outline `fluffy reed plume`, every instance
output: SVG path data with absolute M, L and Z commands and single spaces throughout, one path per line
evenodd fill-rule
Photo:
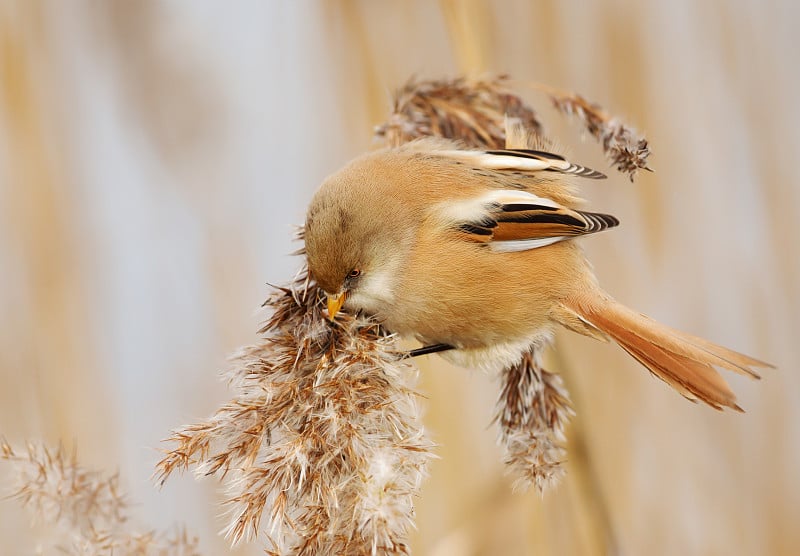
M 437 80 L 421 81 L 412 78 L 395 94 L 389 121 L 375 128 L 375 135 L 385 139 L 387 145 L 396 146 L 420 137 L 435 136 L 457 139 L 472 147 L 499 149 L 505 145 L 504 119 L 506 115 L 517 120 L 532 133 L 542 136 L 543 128 L 536 112 L 509 90 L 507 75 L 493 78 L 479 79 L 457 78 L 449 80 Z
M 4 440 L 0 438 L 0 459 L 11 462 L 15 472 L 15 487 L 10 497 L 18 500 L 31 514 L 33 518 L 48 525 L 58 533 L 56 542 L 61 552 L 73 555 L 113 554 L 123 556 L 198 556 L 197 539 L 189 536 L 183 528 L 171 534 L 158 532 L 135 533 L 129 524 L 127 500 L 120 488 L 118 475 L 108 475 L 82 467 L 77 461 L 75 451 L 68 455 L 62 446 L 52 450 L 40 444 L 29 443 L 24 451 L 16 451 Z
M 407 554 L 406 533 L 413 524 L 413 497 L 417 495 L 431 453 L 420 423 L 416 395 L 410 388 L 416 373 L 393 347 L 393 341 L 372 320 L 359 316 L 345 316 L 333 326 L 322 312 L 321 291 L 304 277 L 288 288 L 281 288 L 264 303 L 273 311 L 260 341 L 237 354 L 227 375 L 235 397 L 216 411 L 212 419 L 176 430 L 168 440 L 173 446 L 156 467 L 162 483 L 176 470 L 194 469 L 197 476 L 214 475 L 225 481 L 229 519 L 225 532 L 233 544 L 265 534 L 269 554 Z
M 504 121 L 506 117 L 519 121 L 523 127 L 546 143 L 544 127 L 536 111 L 511 90 L 512 82 L 507 75 L 492 78 L 470 79 L 461 77 L 449 80 L 419 81 L 412 78 L 395 94 L 391 113 L 387 122 L 376 127 L 374 135 L 384 139 L 387 145 L 396 146 L 419 137 L 436 136 L 457 139 L 471 147 L 499 149 L 505 146 Z M 560 91 L 543 85 L 533 85 L 535 89 L 548 95 L 556 109 L 561 113 L 578 117 L 583 122 L 588 133 L 598 140 L 615 169 L 628 175 L 632 181 L 639 169 L 649 170 L 647 159 L 651 153 L 646 139 L 637 135 L 634 130 L 609 114 L 598 105 L 577 94 Z
M 496 420 L 500 429 L 500 440 L 505 452 L 505 463 L 510 473 L 516 476 L 515 489 L 526 490 L 532 485 L 540 492 L 553 485 L 564 475 L 562 464 L 566 454 L 563 444 L 565 440 L 564 429 L 570 417 L 574 415 L 567 393 L 559 376 L 541 368 L 540 349 L 528 353 L 518 365 L 504 370 L 501 375 L 502 389 L 497 406 Z
M 568 115 L 574 115 L 582 121 L 587 132 L 600 142 L 605 153 L 618 172 L 627 173 L 632 182 L 636 173 L 640 169 L 652 171 L 647 165 L 647 159 L 651 153 L 647 140 L 643 137 L 638 136 L 632 129 L 617 119 L 612 117 L 596 103 L 591 103 L 578 94 L 556 92 L 548 89 L 554 107 L 561 112 Z

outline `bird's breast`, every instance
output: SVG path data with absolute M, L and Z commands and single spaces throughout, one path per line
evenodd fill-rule
M 450 241 L 446 236 L 433 234 L 427 237 L 421 233 L 396 283 L 394 299 L 387 313 L 387 327 L 401 334 L 413 336 L 429 343 L 446 343 L 466 350 L 491 348 L 510 344 L 510 351 L 519 351 L 516 346 L 530 343 L 543 334 L 548 334 L 553 326 L 550 316 L 555 305 L 581 283 L 586 266 L 579 248 L 569 241 L 527 251 L 511 253 L 498 253 L 479 245 L 465 241 Z

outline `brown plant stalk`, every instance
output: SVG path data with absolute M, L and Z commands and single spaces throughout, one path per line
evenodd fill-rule
M 630 180 L 634 181 L 635 174 L 639 170 L 653 171 L 647 166 L 647 160 L 651 153 L 647 139 L 639 135 L 631 128 L 618 119 L 611 116 L 599 105 L 588 101 L 580 95 L 572 93 L 566 93 L 548 89 L 553 106 L 562 113 L 576 117 L 583 122 L 586 131 L 600 143 L 604 152 L 616 170 L 629 176 Z

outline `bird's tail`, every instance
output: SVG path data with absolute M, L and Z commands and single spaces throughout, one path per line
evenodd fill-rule
M 700 400 L 717 409 L 728 407 L 741 412 L 734 394 L 726 382 L 714 367 L 724 368 L 754 378 L 760 378 L 752 367 L 772 367 L 769 364 L 736 352 L 701 338 L 670 328 L 624 306 L 601 292 L 573 296 L 563 301 L 555 316 L 560 323 L 583 334 L 598 337 L 605 335 L 613 340 L 654 374 L 692 401 Z

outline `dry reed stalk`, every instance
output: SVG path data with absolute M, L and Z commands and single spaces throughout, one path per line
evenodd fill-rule
M 413 526 L 413 499 L 418 493 L 431 453 L 420 422 L 416 396 L 411 387 L 416 374 L 394 347 L 394 340 L 369 319 L 359 316 L 345 316 L 334 325 L 324 317 L 320 289 L 305 276 L 288 288 L 281 288 L 264 303 L 273 313 L 263 330 L 261 341 L 239 352 L 226 376 L 236 395 L 207 421 L 178 429 L 167 441 L 174 444 L 156 468 L 162 484 L 174 471 L 194 468 L 197 476 L 216 475 L 226 484 L 229 521 L 225 534 L 234 543 L 255 538 L 263 531 L 269 545 L 268 554 L 407 554 L 407 530 Z
M 546 88 L 555 108 L 562 113 L 575 116 L 583 122 L 586 131 L 601 144 L 604 152 L 617 171 L 627 174 L 632 182 L 638 169 L 652 171 L 647 165 L 647 160 L 651 153 L 647 140 L 639 135 L 631 128 L 616 118 L 612 117 L 599 105 L 588 101 L 578 94 L 561 92 Z
M 128 512 L 129 504 L 119 485 L 118 474 L 108 475 L 82 467 L 77 461 L 76 453 L 67 454 L 61 445 L 55 451 L 40 444 L 29 443 L 24 451 L 16 451 L 5 439 L 0 439 L 0 459 L 11 462 L 15 472 L 15 487 L 10 497 L 18 500 L 34 519 L 50 526 L 58 532 L 58 549 L 65 554 L 84 556 L 106 554 L 125 556 L 199 556 L 196 538 L 190 536 L 182 528 L 170 534 L 152 531 L 143 533 L 134 532 L 129 522 Z

